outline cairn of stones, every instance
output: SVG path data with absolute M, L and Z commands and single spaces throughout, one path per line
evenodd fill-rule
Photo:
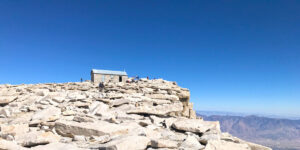
M 201 117 L 197 117 L 190 99 L 190 93 L 188 89 L 179 87 L 176 83 L 159 79 L 153 80 L 142 79 L 133 83 L 105 83 L 104 91 L 100 92 L 97 84 L 86 82 L 35 84 L 9 85 L 7 84 L 0 85 L 0 150 L 102 150 L 270 150 L 270 148 L 241 140 L 226 133 L 221 133 L 219 122 L 204 121 Z

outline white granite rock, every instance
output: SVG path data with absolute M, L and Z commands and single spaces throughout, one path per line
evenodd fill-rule
M 197 119 L 192 119 L 180 118 L 172 124 L 172 127 L 178 130 L 189 132 L 200 133 L 204 133 L 210 130 L 215 130 L 220 131 L 220 127 L 219 122 L 209 121 L 205 121 Z
M 5 85 L 0 85 L 0 149 L 11 150 L 50 150 L 54 149 L 63 150 L 89 149 L 114 150 L 179 150 L 177 149 L 190 150 L 204 149 L 208 150 L 227 149 L 233 150 L 237 149 L 242 150 L 271 150 L 262 146 L 244 141 L 227 134 L 222 134 L 220 130 L 220 126 L 218 122 L 203 121 L 203 119 L 196 119 L 196 114 L 193 109 L 193 105 L 189 102 L 190 96 L 189 90 L 178 86 L 176 82 L 172 82 L 159 79 L 154 80 L 142 79 L 133 83 L 106 83 L 103 91 L 99 93 L 98 84 L 87 82 L 53 83 L 41 84 Z

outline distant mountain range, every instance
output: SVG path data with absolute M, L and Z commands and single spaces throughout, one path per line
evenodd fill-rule
M 255 114 L 251 113 L 242 113 L 234 112 L 218 111 L 197 111 L 198 114 L 200 114 L 208 116 L 214 115 L 229 116 L 249 116 L 253 115 L 255 116 L 271 118 L 285 119 L 296 120 L 300 120 L 300 114 L 298 115 L 280 115 L 268 114 L 264 113 L 266 114 L 258 113 Z
M 237 113 L 219 112 L 197 111 L 197 115 L 202 116 L 205 120 L 216 121 L 220 121 L 221 127 L 222 132 L 228 132 L 235 136 L 240 138 L 246 140 L 267 146 L 271 147 L 275 150 L 300 150 L 300 120 L 283 119 L 275 118 L 262 117 L 253 115 L 249 116 L 242 114 Z

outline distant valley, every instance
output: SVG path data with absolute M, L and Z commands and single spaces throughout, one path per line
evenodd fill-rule
M 216 121 L 220 121 L 221 127 L 222 132 L 228 132 L 235 136 L 240 138 L 246 140 L 267 146 L 271 147 L 275 150 L 300 150 L 300 120 L 283 119 L 262 117 L 251 115 L 253 116 L 247 116 L 243 114 L 221 113 L 222 112 L 215 113 L 211 112 L 203 112 L 198 111 L 196 115 L 202 116 L 205 120 Z M 216 114 L 218 115 L 212 115 Z

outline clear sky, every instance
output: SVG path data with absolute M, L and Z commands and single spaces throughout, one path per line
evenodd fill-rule
M 116 0 L 83 1 L 69 0 L 43 1 L 38 0 L 0 0 L 0 83 L 9 83 L 13 84 L 30 83 L 59 82 L 79 81 L 81 77 L 85 79 L 90 79 L 90 71 L 93 67 L 97 69 L 126 70 L 131 77 L 137 75 L 141 77 L 160 78 L 175 81 L 180 85 L 191 90 L 191 101 L 195 103 L 194 108 L 198 110 L 211 110 L 241 112 L 281 114 L 300 114 L 300 1 L 294 0 L 264 0 L 234 1 L 230 0 L 218 1 L 207 1 L 141 0 L 132 1 Z

